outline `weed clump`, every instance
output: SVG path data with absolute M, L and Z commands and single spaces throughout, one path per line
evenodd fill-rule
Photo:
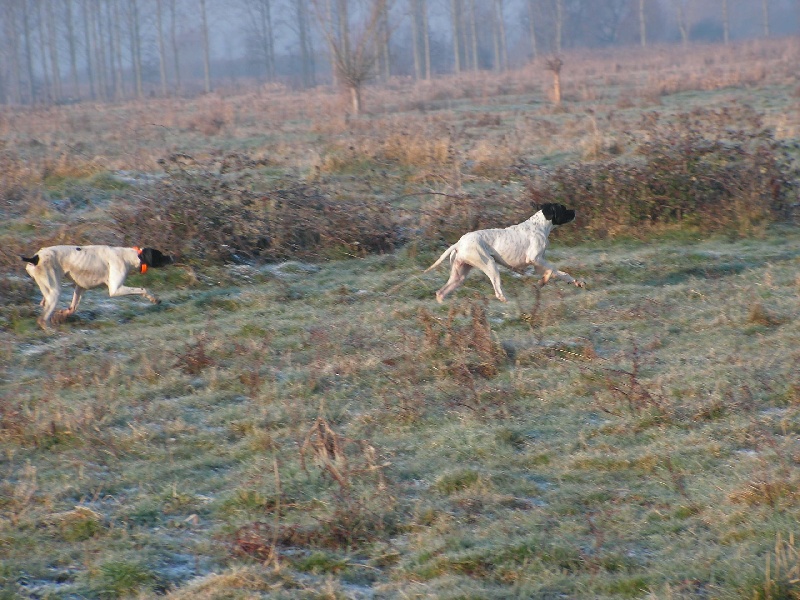
M 700 109 L 680 115 L 668 122 L 655 113 L 645 114 L 642 124 L 643 135 L 634 157 L 562 166 L 530 182 L 530 194 L 536 203 L 561 202 L 575 208 L 581 221 L 582 235 L 600 238 L 634 234 L 677 225 L 705 231 L 728 231 L 738 235 L 757 232 L 768 223 L 784 216 L 789 207 L 793 189 L 794 169 L 781 145 L 761 122 L 760 116 L 750 109 L 742 108 L 711 110 Z
M 364 255 L 392 251 L 399 241 L 399 236 L 384 206 L 379 203 L 347 198 L 332 198 L 320 189 L 299 181 L 275 189 L 259 190 L 253 182 L 255 172 L 268 163 L 245 155 L 231 154 L 204 161 L 178 154 L 162 159 L 160 163 L 167 173 L 167 177 L 155 185 L 147 196 L 132 205 L 111 209 L 117 229 L 132 240 L 147 239 L 152 245 L 167 248 L 188 260 L 216 262 L 244 262 L 252 260 L 317 259 Z

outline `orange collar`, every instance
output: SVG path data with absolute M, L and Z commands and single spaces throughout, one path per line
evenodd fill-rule
M 146 273 L 148 268 L 146 264 L 142 262 L 141 257 L 142 250 L 138 247 L 134 246 L 133 248 L 137 253 L 139 257 L 140 261 L 140 265 L 139 270 L 141 274 L 145 274 Z

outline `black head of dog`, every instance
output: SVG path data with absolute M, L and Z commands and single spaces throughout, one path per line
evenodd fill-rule
M 146 266 L 148 268 L 158 268 L 173 264 L 174 260 L 172 257 L 164 254 L 159 250 L 151 248 L 142 248 L 139 253 L 139 257 L 142 265 Z
M 542 205 L 541 210 L 545 218 L 546 219 L 552 221 L 554 225 L 562 225 L 570 222 L 575 219 L 575 210 L 567 209 L 563 204 L 546 203 Z

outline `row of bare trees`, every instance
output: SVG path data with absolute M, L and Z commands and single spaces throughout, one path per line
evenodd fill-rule
M 306 87 L 331 79 L 349 89 L 354 112 L 359 110 L 361 86 L 367 79 L 402 74 L 425 80 L 439 73 L 505 69 L 539 56 L 558 56 L 568 47 L 640 44 L 677 39 L 688 44 L 699 24 L 718 29 L 725 43 L 732 37 L 732 20 L 753 19 L 755 5 L 762 24 L 754 34 L 770 36 L 775 11 L 798 18 L 799 0 L 0 0 L 0 102 L 8 104 L 60 103 L 88 99 L 108 101 L 152 95 L 175 95 L 210 91 L 212 86 L 246 79 L 279 80 Z

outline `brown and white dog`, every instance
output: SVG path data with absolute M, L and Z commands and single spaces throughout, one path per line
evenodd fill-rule
M 134 269 L 144 274 L 149 267 L 161 267 L 174 263 L 172 258 L 153 248 L 117 247 L 102 245 L 76 246 L 61 245 L 42 248 L 32 257 L 19 257 L 26 262 L 26 271 L 37 283 L 43 295 L 41 303 L 43 310 L 37 323 L 46 330 L 51 322 L 60 323 L 75 312 L 85 291 L 106 284 L 111 297 L 126 295 L 142 295 L 155 304 L 160 301 L 145 288 L 123 286 L 129 272 Z M 64 276 L 68 276 L 76 285 L 70 308 L 55 312 L 61 289 L 61 283 Z
M 570 222 L 575 219 L 575 211 L 560 204 L 546 203 L 530 218 L 522 223 L 502 229 L 486 229 L 466 233 L 453 245 L 448 248 L 425 272 L 432 270 L 449 257 L 452 263 L 450 277 L 447 283 L 436 292 L 436 300 L 441 303 L 448 294 L 461 286 L 470 270 L 475 267 L 484 272 L 489 278 L 493 286 L 496 297 L 503 302 L 507 301 L 501 287 L 498 264 L 513 270 L 533 266 L 535 270 L 543 275 L 540 281 L 545 285 L 553 276 L 578 287 L 585 287 L 585 283 L 558 269 L 543 258 L 548 245 L 548 237 L 553 227 Z

